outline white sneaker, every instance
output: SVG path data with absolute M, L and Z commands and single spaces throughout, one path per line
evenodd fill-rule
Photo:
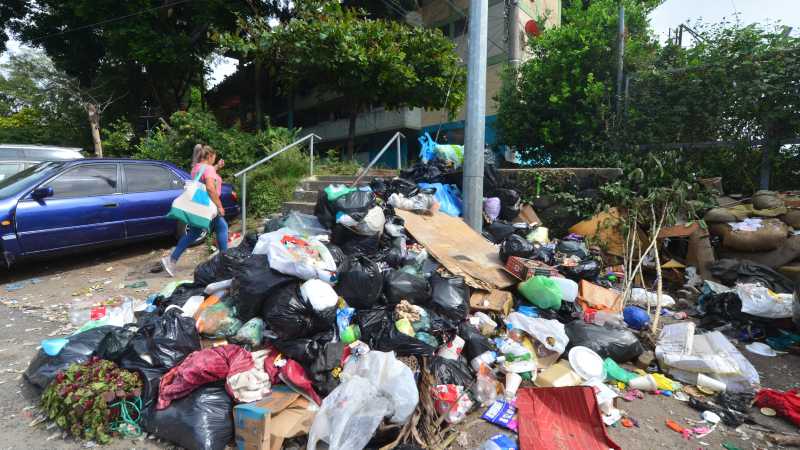
M 161 264 L 164 270 L 172 277 L 174 277 L 175 269 L 175 264 L 171 259 L 169 256 L 166 256 L 161 259 Z

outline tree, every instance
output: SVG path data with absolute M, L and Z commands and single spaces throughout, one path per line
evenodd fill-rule
M 465 72 L 454 49 L 454 45 L 437 30 L 411 27 L 394 21 L 366 18 L 361 11 L 346 8 L 334 1 L 326 1 L 312 7 L 306 7 L 297 11 L 297 17 L 284 25 L 273 28 L 265 24 L 251 26 L 246 33 L 226 37 L 227 44 L 242 51 L 256 52 L 268 56 L 278 68 L 279 82 L 288 93 L 303 85 L 311 85 L 318 94 L 335 93 L 343 97 L 349 120 L 347 148 L 348 158 L 353 159 L 356 118 L 368 105 L 382 105 L 390 110 L 405 107 L 457 110 L 464 101 Z
M 611 142 L 619 123 L 614 114 L 618 5 L 617 0 L 594 0 L 590 2 L 575 2 L 564 6 L 562 26 L 545 31 L 541 36 L 530 39 L 528 46 L 533 56 L 521 65 L 518 72 L 510 69 L 505 74 L 502 89 L 497 99 L 499 103 L 497 126 L 500 142 L 516 147 L 522 156 L 530 160 L 569 164 L 602 154 Z M 625 0 L 626 26 L 625 72 L 632 72 L 648 66 L 658 46 L 648 30 L 647 15 L 657 3 Z
M 130 121 L 134 120 L 142 104 L 151 99 L 159 108 L 163 116 L 168 118 L 171 114 L 184 106 L 189 87 L 200 83 L 204 69 L 205 58 L 217 47 L 210 37 L 212 29 L 230 31 L 235 29 L 237 14 L 252 14 L 281 0 L 227 0 L 185 1 L 139 0 L 122 2 L 114 0 L 39 0 L 26 3 L 26 8 L 10 25 L 27 44 L 42 47 L 58 68 L 79 82 L 81 89 L 104 90 L 116 97 L 128 92 L 127 114 Z
M 39 144 L 62 145 L 83 147 L 87 145 L 89 135 L 82 125 L 86 117 L 79 101 L 67 91 L 55 88 L 53 79 L 65 79 L 65 75 L 57 71 L 47 57 L 39 52 L 33 51 L 10 55 L 9 61 L 0 67 L 0 142 L 10 142 L 24 144 Z

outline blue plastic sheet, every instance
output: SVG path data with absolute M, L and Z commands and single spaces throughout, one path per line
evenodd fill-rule
M 436 188 L 435 199 L 440 205 L 440 211 L 452 216 L 459 217 L 462 215 L 463 207 L 462 199 L 460 191 L 456 185 L 445 185 L 441 183 L 418 183 L 418 185 L 421 189 L 430 188 Z

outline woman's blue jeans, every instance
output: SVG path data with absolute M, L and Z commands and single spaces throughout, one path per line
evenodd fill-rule
M 176 262 L 185 251 L 189 245 L 200 237 L 203 231 L 203 228 L 189 227 L 186 234 L 182 236 L 171 255 L 171 259 Z M 211 223 L 211 229 L 215 232 L 217 239 L 217 246 L 220 251 L 224 251 L 227 249 L 228 237 L 228 225 L 223 216 L 216 216 Z

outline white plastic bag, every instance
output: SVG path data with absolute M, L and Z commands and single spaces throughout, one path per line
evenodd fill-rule
M 565 331 L 564 325 L 556 320 L 550 320 L 530 317 L 518 312 L 513 312 L 507 317 L 506 322 L 512 325 L 513 328 L 520 329 L 533 337 L 537 340 L 549 350 L 561 354 L 564 352 L 569 341 Z
M 375 206 L 367 212 L 366 216 L 361 221 L 357 221 L 349 215 L 345 214 L 341 216 L 337 219 L 337 222 L 349 228 L 357 234 L 367 236 L 373 236 L 381 233 L 383 230 L 386 223 L 386 219 L 383 210 L 380 206 Z
M 394 352 L 369 351 L 366 355 L 348 360 L 341 375 L 342 380 L 346 380 L 352 377 L 361 377 L 367 379 L 376 386 L 381 395 L 391 399 L 391 422 L 400 424 L 405 423 L 414 411 L 419 400 L 419 394 L 413 374 L 410 368 L 396 358 Z
M 223 291 L 229 289 L 232 284 L 232 278 L 227 280 L 219 281 L 208 284 L 204 290 L 204 294 L 210 295 L 215 293 L 219 291 Z
M 631 292 L 631 301 L 636 304 L 647 306 L 656 307 L 658 306 L 658 301 L 657 294 L 641 288 L 633 288 Z M 662 307 L 669 308 L 675 305 L 675 301 L 671 296 L 662 293 Z
M 339 385 L 324 399 L 311 427 L 307 444 L 307 450 L 316 450 L 318 440 L 326 441 L 329 450 L 361 450 L 368 444 L 380 423 L 390 410 L 390 400 L 380 394 L 377 388 L 367 379 L 357 376 L 353 376 Z
M 199 307 L 206 298 L 203 296 L 191 296 L 182 307 L 183 312 L 182 315 L 186 317 L 193 317 L 199 308 Z
M 294 276 L 306 280 L 317 278 L 329 283 L 336 282 L 336 263 L 326 246 L 316 238 L 302 239 L 297 232 L 288 228 L 282 228 L 277 231 L 260 235 L 252 254 L 267 254 L 270 268 L 285 274 Z
M 781 294 L 775 293 L 759 284 L 736 284 L 736 291 L 742 302 L 742 312 L 760 317 L 775 319 L 782 318 L 791 318 L 793 314 L 793 294 Z
M 315 311 L 322 311 L 337 305 L 338 301 L 338 295 L 331 286 L 331 285 L 317 279 L 312 279 L 303 283 L 300 288 L 300 293 L 303 299 L 310 303 Z

